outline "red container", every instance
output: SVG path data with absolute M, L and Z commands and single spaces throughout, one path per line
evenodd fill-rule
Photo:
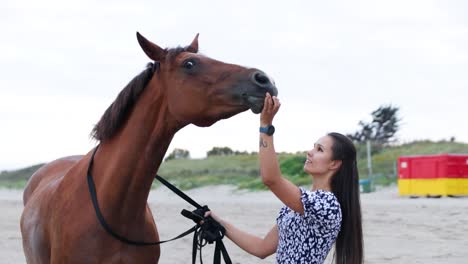
M 468 154 L 440 154 L 438 155 L 405 156 L 399 157 L 398 162 L 399 179 L 424 179 L 447 178 L 468 178 Z

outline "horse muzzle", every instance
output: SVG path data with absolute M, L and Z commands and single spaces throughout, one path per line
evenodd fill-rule
M 267 92 L 273 96 L 278 96 L 278 90 L 273 80 L 267 75 L 263 72 L 259 70 L 254 70 L 250 75 L 250 81 L 253 87 L 253 92 L 250 93 L 248 92 L 241 94 L 244 101 L 249 107 L 253 113 L 257 114 L 261 112 L 263 108 L 265 96 Z

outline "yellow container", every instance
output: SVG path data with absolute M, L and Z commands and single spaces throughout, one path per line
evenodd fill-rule
M 417 196 L 434 195 L 468 195 L 468 178 L 428 178 L 424 179 L 399 179 L 398 183 L 399 195 L 413 195 Z

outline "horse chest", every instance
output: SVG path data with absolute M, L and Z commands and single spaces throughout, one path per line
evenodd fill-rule
M 55 254 L 51 259 L 56 260 L 55 263 L 158 263 L 160 252 L 159 246 L 154 246 L 136 247 L 131 245 L 127 245 L 113 238 L 106 234 L 102 235 L 101 230 L 93 231 L 88 229 L 88 232 L 79 236 L 64 236 L 70 240 L 61 242 L 60 248 L 56 248 L 52 250 Z
M 74 199 L 67 199 L 63 197 L 55 197 L 55 206 L 53 216 L 49 218 L 49 227 L 54 230 L 51 234 L 51 247 L 50 247 L 52 263 L 157 263 L 159 258 L 160 250 L 159 246 L 147 246 L 139 247 L 125 244 L 108 234 L 99 223 L 90 200 L 85 199 L 80 202 Z M 158 239 L 157 230 L 151 215 L 148 215 L 142 224 L 137 225 L 128 235 L 145 241 L 153 241 Z M 81 192 L 83 188 L 77 187 L 76 192 Z M 117 228 L 116 232 L 122 232 L 122 230 Z M 116 225 L 110 221 L 111 226 Z

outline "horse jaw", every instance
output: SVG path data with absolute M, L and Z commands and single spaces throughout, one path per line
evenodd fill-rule
M 212 117 L 207 117 L 193 121 L 192 124 L 193 124 L 199 127 L 208 127 L 223 119 L 227 119 L 233 116 L 246 111 L 250 108 L 246 106 L 245 107 L 226 112 L 224 112 L 216 116 Z
M 264 97 L 254 96 L 244 96 L 243 99 L 244 103 L 254 114 L 258 114 L 262 112 L 264 104 Z

